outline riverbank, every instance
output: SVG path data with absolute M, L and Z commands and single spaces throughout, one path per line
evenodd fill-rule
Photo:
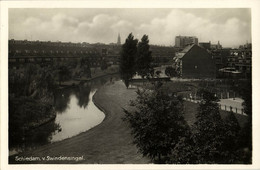
M 91 78 L 80 78 L 67 81 L 62 82 L 59 87 L 59 89 L 63 89 L 65 88 L 79 85 L 81 83 L 87 82 L 101 78 L 109 76 L 112 76 L 120 73 L 117 72 L 113 72 L 115 73 L 110 73 L 96 76 Z
M 62 82 L 61 83 L 59 88 L 63 88 L 72 86 L 79 85 L 81 83 L 87 82 L 104 77 L 114 75 L 119 73 L 119 69 L 118 67 L 120 66 L 116 65 L 114 65 L 109 67 L 105 70 L 101 70 L 101 68 L 91 68 L 91 78 L 84 77 L 76 78 L 66 81 Z
M 43 146 L 33 151 L 29 151 L 9 158 L 10 163 L 40 164 L 51 163 L 59 164 L 74 163 L 93 164 L 97 163 L 108 164 L 139 164 L 137 163 L 145 164 L 150 162 L 148 158 L 144 158 L 140 153 L 137 153 L 138 149 L 132 143 L 133 139 L 130 133 L 130 130 L 126 123 L 121 120 L 124 114 L 121 108 L 127 108 L 130 100 L 136 97 L 135 89 L 127 89 L 121 81 L 118 82 L 109 84 L 103 87 L 94 95 L 93 99 L 98 107 L 102 109 L 105 112 L 106 116 L 103 122 L 95 127 L 74 137 L 63 140 L 64 141 L 57 142 Z M 32 157 L 36 159 L 20 159 L 18 158 L 27 158 Z M 83 158 L 81 159 L 67 159 L 68 157 L 72 158 Z M 51 158 L 58 158 L 56 159 L 47 159 L 48 155 Z

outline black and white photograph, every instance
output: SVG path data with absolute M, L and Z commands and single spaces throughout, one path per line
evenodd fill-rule
M 187 165 L 187 169 L 199 165 L 217 165 L 251 168 L 256 168 L 257 152 L 257 132 L 259 125 L 253 90 L 256 90 L 258 80 L 253 61 L 258 57 L 259 37 L 254 36 L 259 24 L 254 23 L 259 17 L 252 4 L 260 4 L 256 1 L 248 5 L 240 5 L 232 7 L 198 5 L 194 7 L 175 6 L 171 2 L 168 7 L 165 0 L 161 7 L 139 5 L 120 5 L 88 6 L 87 2 L 77 7 L 60 5 L 40 5 L 40 1 L 34 5 L 16 6 L 12 3 L 2 3 L 5 22 L 0 23 L 4 25 L 1 31 L 1 81 L 1 164 L 9 168 L 17 168 L 21 165 L 76 165 L 130 165 L 144 165 L 143 169 L 159 165 L 166 165 L 170 168 L 179 165 Z M 82 1 L 76 1 L 77 5 Z

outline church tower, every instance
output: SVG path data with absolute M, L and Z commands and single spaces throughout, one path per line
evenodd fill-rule
M 117 45 L 121 45 L 121 39 L 120 34 L 118 34 Z

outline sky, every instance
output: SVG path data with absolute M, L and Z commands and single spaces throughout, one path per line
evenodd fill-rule
M 136 38 L 140 40 L 144 34 L 149 35 L 150 44 L 158 45 L 175 46 L 175 36 L 181 35 L 184 36 L 196 36 L 200 42 L 210 42 L 215 45 L 219 40 L 222 47 L 237 47 L 247 42 L 251 42 L 251 10 L 246 8 L 205 8 L 201 9 L 197 8 L 177 8 L 179 9 L 159 8 L 154 9 L 148 8 L 134 8 L 130 9 L 116 8 L 94 8 L 66 9 L 58 8 L 54 9 L 42 8 L 30 8 L 26 9 L 18 8 L 9 9 L 9 39 L 23 40 L 58 41 L 67 42 L 110 43 L 116 43 L 119 33 L 123 44 L 129 33 L 133 33 Z

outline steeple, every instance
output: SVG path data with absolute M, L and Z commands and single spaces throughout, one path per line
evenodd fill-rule
M 121 45 L 121 39 L 120 34 L 118 34 L 117 45 Z

